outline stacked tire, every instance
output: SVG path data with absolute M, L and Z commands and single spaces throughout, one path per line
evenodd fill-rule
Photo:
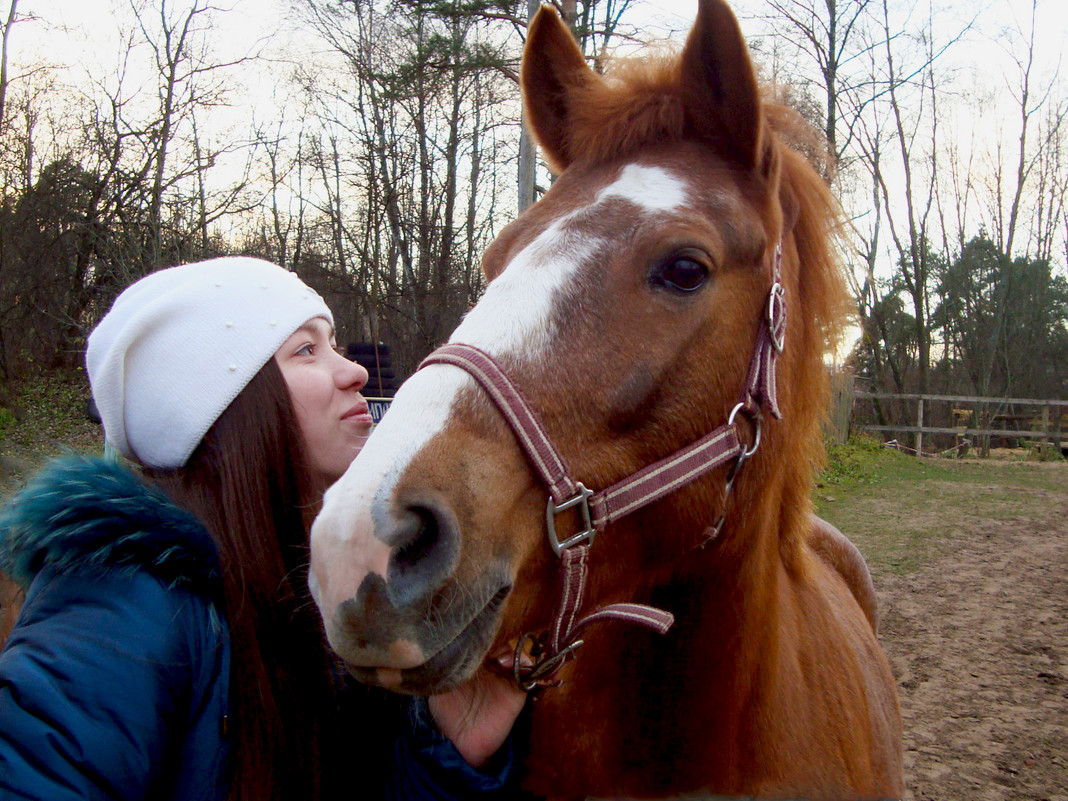
M 397 387 L 395 372 L 391 364 L 388 346 L 383 343 L 365 342 L 358 342 L 348 344 L 346 351 L 347 358 L 361 365 L 368 371 L 369 381 L 361 393 L 367 398 L 391 399 L 394 395 Z

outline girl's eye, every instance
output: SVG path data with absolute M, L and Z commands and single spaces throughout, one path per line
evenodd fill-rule
M 691 293 L 701 288 L 705 283 L 709 275 L 709 270 L 705 265 L 695 259 L 684 256 L 676 256 L 655 267 L 650 277 L 652 285 L 665 288 L 676 292 Z
M 298 355 L 314 355 L 315 349 L 313 343 L 307 343 L 299 348 L 295 353 Z

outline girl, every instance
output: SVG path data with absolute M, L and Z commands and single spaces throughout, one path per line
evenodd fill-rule
M 368 373 L 334 351 L 332 314 L 320 298 L 289 271 L 260 260 L 224 258 L 152 273 L 123 292 L 88 340 L 87 369 L 108 444 L 133 464 L 70 456 L 45 470 L 0 514 L 0 570 L 26 588 L 24 607 L 0 657 L 0 790 L 33 799 L 211 799 L 452 798 L 506 792 L 512 759 L 505 743 L 524 698 L 505 684 L 462 688 L 427 705 L 344 685 L 324 641 L 306 586 L 307 532 L 324 490 L 349 466 L 372 427 L 366 403 L 360 394 Z

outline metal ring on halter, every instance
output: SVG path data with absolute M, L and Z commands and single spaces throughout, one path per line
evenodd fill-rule
M 532 642 L 537 646 L 537 637 L 527 632 L 519 640 L 516 646 L 513 667 L 513 676 L 516 684 L 524 691 L 530 692 L 536 688 L 553 684 L 552 677 L 575 652 L 584 645 L 584 641 L 580 639 L 574 641 L 554 655 L 537 661 L 532 666 L 522 666 L 521 661 L 527 642 Z
M 752 446 L 741 454 L 739 458 L 740 462 L 749 458 L 757 452 L 761 441 L 761 421 L 759 416 L 749 412 L 744 401 L 738 403 L 732 410 L 728 418 L 727 425 L 733 425 L 736 414 L 740 411 L 745 411 L 749 417 L 754 427 L 754 441 Z
M 536 682 L 531 682 L 529 687 L 523 677 L 523 668 L 521 660 L 524 654 L 526 645 L 528 641 L 532 642 L 536 639 L 532 633 L 524 633 L 517 642 L 514 654 L 513 669 L 513 677 L 517 686 L 528 692 L 536 686 Z M 527 671 L 531 670 L 528 666 Z
M 785 307 L 785 291 L 783 286 L 779 281 L 775 281 L 769 293 L 766 314 L 766 321 L 768 328 L 769 339 L 774 350 L 779 354 L 783 352 L 785 336 L 785 326 L 781 326 L 781 330 L 776 331 L 782 321 Z

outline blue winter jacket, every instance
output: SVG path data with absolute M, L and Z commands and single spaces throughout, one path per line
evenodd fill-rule
M 197 519 L 117 463 L 69 456 L 42 472 L 0 514 L 0 570 L 27 589 L 17 624 L 0 655 L 0 798 L 57 801 L 94 799 L 223 800 L 229 788 L 229 741 L 226 735 L 230 665 L 226 623 L 220 611 L 221 586 L 218 556 L 211 537 Z M 473 770 L 433 726 L 422 702 L 413 702 L 401 726 L 382 730 L 399 732 L 392 747 L 381 749 L 390 764 L 372 765 L 379 776 L 348 774 L 348 797 L 380 797 L 397 800 L 507 797 L 512 758 L 507 747 L 489 774 Z M 352 720 L 341 728 L 377 727 L 380 721 Z

